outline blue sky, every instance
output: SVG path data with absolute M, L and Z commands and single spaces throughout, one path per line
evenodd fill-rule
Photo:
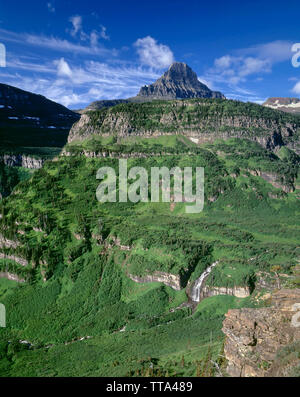
M 13 85 L 45 96 L 74 109 L 83 107 L 92 101 L 100 99 L 125 98 L 136 94 L 142 85 L 151 83 L 163 73 L 174 60 L 185 62 L 195 70 L 201 80 L 212 89 L 221 91 L 229 98 L 260 103 L 270 96 L 300 96 L 300 69 L 292 66 L 291 59 L 294 54 L 291 50 L 292 44 L 300 42 L 299 16 L 300 10 L 299 0 L 275 1 L 253 1 L 147 0 L 97 0 L 45 0 L 0 0 L 0 42 L 6 46 L 6 67 L 0 67 L 0 82 Z

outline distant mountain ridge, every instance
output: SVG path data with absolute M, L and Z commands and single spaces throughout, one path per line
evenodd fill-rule
M 66 120 L 70 119 L 72 121 L 78 118 L 75 113 L 64 106 L 48 99 L 41 95 L 36 94 L 8 85 L 0 83 L 0 122 L 7 121 L 8 118 L 17 117 L 24 120 L 37 120 L 37 116 L 45 126 L 53 124 L 57 126 L 65 126 Z
M 6 84 L 0 84 L 0 151 L 5 152 L 13 148 L 18 153 L 22 152 L 21 147 L 62 147 L 66 142 L 69 130 L 73 124 L 81 116 L 62 105 L 50 100 L 43 96 L 28 92 Z
M 298 98 L 282 97 L 272 97 L 263 103 L 263 106 L 282 111 L 289 113 L 298 114 L 300 114 L 300 99 Z

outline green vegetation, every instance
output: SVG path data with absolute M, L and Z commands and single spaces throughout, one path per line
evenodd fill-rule
M 297 281 L 294 277 L 295 267 L 300 256 L 299 193 L 292 189 L 298 179 L 299 157 L 290 149 L 282 149 L 275 154 L 248 140 L 234 139 L 198 147 L 181 135 L 154 138 L 130 137 L 119 139 L 111 136 L 95 136 L 81 142 L 69 144 L 65 150 L 72 151 L 73 156 L 61 156 L 35 172 L 30 179 L 22 178 L 11 195 L 0 202 L 0 236 L 5 243 L 1 248 L 0 271 L 8 271 L 26 279 L 20 284 L 0 278 L 0 300 L 7 309 L 7 328 L 0 330 L 0 375 L 13 376 L 184 376 L 212 376 L 216 374 L 215 361 L 222 369 L 224 336 L 221 330 L 225 314 L 230 308 L 253 307 L 260 303 L 255 299 L 261 291 L 258 283 L 261 271 L 276 277 L 279 271 L 284 274 L 287 284 L 297 286 Z M 187 214 L 183 203 L 99 203 L 95 195 L 99 182 L 96 178 L 97 169 L 104 166 L 113 167 L 118 175 L 118 154 L 143 153 L 148 156 L 128 158 L 128 167 L 142 166 L 148 171 L 153 167 L 205 167 L 205 210 L 198 214 Z M 191 100 L 188 107 L 182 107 L 182 117 L 213 116 L 221 111 L 227 117 L 233 112 L 262 117 L 280 122 L 291 121 L 292 116 L 231 101 Z M 218 261 L 206 281 L 207 286 L 230 287 L 249 287 L 254 295 L 243 299 L 230 296 L 217 296 L 205 299 L 193 311 L 184 288 L 197 279 L 213 261 Z M 168 108 L 170 112 L 174 102 L 157 102 L 143 104 L 122 104 L 93 113 L 93 122 L 98 123 L 106 112 L 130 111 L 140 129 L 146 126 L 145 112 L 151 111 L 156 122 Z M 181 291 L 161 283 L 136 283 L 129 278 L 129 274 L 142 277 L 160 271 L 180 278 Z M 80 154 L 83 150 L 114 153 L 116 157 L 100 157 L 88 158 Z M 274 174 L 281 185 L 275 186 L 253 170 Z M 18 257 L 30 262 L 27 266 L 18 265 Z M 291 186 L 291 192 L 284 192 L 281 186 Z
M 20 167 L 12 167 L 6 166 L 0 159 L 0 193 L 4 196 L 5 196 L 9 195 L 15 186 L 20 182 L 30 178 L 33 172 L 34 171 L 30 170 Z

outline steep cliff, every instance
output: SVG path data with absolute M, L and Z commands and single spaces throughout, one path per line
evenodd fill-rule
M 40 95 L 25 91 L 15 87 L 4 84 L 0 84 L 0 156 L 13 154 L 17 156 L 25 153 L 29 156 L 34 155 L 41 158 L 45 155 L 51 157 L 54 148 L 61 148 L 66 143 L 69 130 L 74 122 L 78 121 L 80 115 L 59 104 L 52 101 Z M 29 160 L 29 168 L 34 168 L 37 166 L 33 162 Z M 20 165 L 20 160 L 12 160 L 13 165 Z M 26 166 L 27 161 L 24 161 L 22 166 Z
M 22 167 L 30 169 L 38 169 L 42 167 L 45 160 L 45 159 L 40 158 L 36 158 L 26 155 L 19 154 L 15 155 L 11 154 L 6 154 L 1 156 L 0 157 L 0 158 L 6 166 L 13 167 L 17 166 L 18 167 Z
M 285 97 L 287 98 L 279 97 L 272 97 L 263 103 L 263 107 L 264 106 L 278 110 L 289 113 L 298 114 L 300 114 L 300 99 L 298 98 L 293 98 Z
M 69 143 L 78 140 L 82 140 L 93 135 L 110 136 L 115 136 L 119 139 L 123 137 L 134 136 L 142 136 L 147 137 L 179 134 L 187 136 L 196 143 L 212 142 L 219 138 L 226 139 L 233 137 L 250 139 L 257 142 L 267 149 L 275 149 L 287 144 L 296 147 L 299 143 L 299 135 L 300 119 L 295 116 L 285 114 L 259 105 L 219 99 L 195 99 L 193 100 L 184 100 L 164 101 L 136 104 L 132 103 L 118 105 L 114 107 L 84 114 L 78 122 L 72 127 L 68 139 Z
M 128 274 L 128 277 L 132 280 L 139 283 L 158 282 L 160 282 L 176 290 L 181 290 L 182 287 L 180 277 L 177 275 L 169 274 L 165 272 L 164 272 L 157 271 L 152 274 L 146 275 L 143 277 L 135 276 L 137 275 Z

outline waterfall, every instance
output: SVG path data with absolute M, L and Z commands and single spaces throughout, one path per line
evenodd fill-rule
M 190 298 L 191 298 L 193 302 L 199 302 L 200 300 L 201 288 L 204 281 L 208 275 L 209 275 L 215 265 L 216 266 L 218 263 L 218 261 L 216 261 L 208 267 L 194 283 L 193 287 L 191 289 L 190 294 Z

